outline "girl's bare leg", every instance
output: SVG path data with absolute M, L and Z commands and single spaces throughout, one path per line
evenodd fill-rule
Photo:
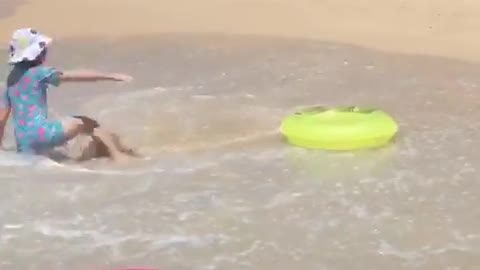
M 104 130 L 100 128 L 95 128 L 92 135 L 94 138 L 94 140 L 97 140 L 104 144 L 105 147 L 107 152 L 111 159 L 115 161 L 122 161 L 126 160 L 130 157 L 129 156 L 121 151 L 117 146 L 115 142 L 114 138 L 111 133 Z M 102 153 L 97 153 L 100 154 Z
M 132 148 L 129 147 L 124 144 L 119 136 L 115 133 L 111 133 L 111 136 L 113 141 L 116 146 L 116 148 L 120 150 L 123 153 L 129 155 L 127 156 L 136 157 L 141 157 L 141 155 L 136 151 Z
M 82 120 L 75 118 L 68 118 L 61 121 L 64 132 L 64 135 L 67 140 L 70 140 L 74 138 L 80 134 L 87 133 L 87 128 L 84 124 Z
M 64 135 L 67 140 L 71 140 L 80 134 L 86 134 L 91 136 L 94 141 L 94 147 L 97 147 L 97 151 L 96 156 L 99 157 L 104 156 L 108 156 L 115 161 L 119 161 L 127 159 L 127 155 L 123 153 L 121 148 L 117 146 L 115 139 L 112 133 L 106 131 L 99 127 L 99 124 L 94 120 L 88 117 L 78 116 L 79 117 L 69 118 L 62 121 L 62 125 L 64 130 Z

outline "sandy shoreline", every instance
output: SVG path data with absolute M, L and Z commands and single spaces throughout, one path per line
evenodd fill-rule
M 31 0 L 18 6 L 14 15 L 0 19 L 0 38 L 7 41 L 12 30 L 19 27 L 32 26 L 47 32 L 57 38 L 88 37 L 127 37 L 135 35 L 149 35 L 165 33 L 222 33 L 247 35 L 251 34 L 290 38 L 312 39 L 345 43 L 394 52 L 435 55 L 475 61 L 480 61 L 480 39 L 478 35 L 480 31 L 480 2 L 472 0 L 458 2 L 443 0 L 354 0 L 213 0 L 200 1 L 182 0 L 173 1 L 161 0 Z
M 11 0 L 7 1 L 0 1 L 0 19 L 7 16 L 13 15 L 15 8 L 15 6 L 19 5 L 22 1 L 23 0 Z

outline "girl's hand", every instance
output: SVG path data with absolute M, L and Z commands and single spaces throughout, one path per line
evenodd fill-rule
M 60 81 L 81 82 L 85 82 L 108 81 L 114 81 L 129 82 L 134 79 L 130 76 L 125 74 L 117 73 L 104 73 L 92 70 L 75 70 L 73 71 L 64 71 L 60 76 Z
M 112 80 L 117 81 L 126 82 L 130 82 L 134 79 L 130 76 L 125 74 L 115 73 L 114 74 L 110 74 L 112 75 L 110 76 Z

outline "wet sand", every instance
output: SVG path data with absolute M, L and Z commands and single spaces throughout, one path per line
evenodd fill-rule
M 0 20 L 0 39 L 7 40 L 12 30 L 19 27 L 30 26 L 41 29 L 56 37 L 79 37 L 86 36 L 109 37 L 131 37 L 137 35 L 172 33 L 220 33 L 236 35 L 250 35 L 271 36 L 329 41 L 351 44 L 395 52 L 444 56 L 476 61 L 480 60 L 480 39 L 478 35 L 480 31 L 480 2 L 472 0 L 458 2 L 445 0 L 359 0 L 355 1 L 347 0 L 221 0 L 193 1 L 181 0 L 177 1 L 157 0 L 71 0 L 67 1 L 53 0 L 31 0 L 19 6 L 15 15 Z
M 23 1 L 24 0 L 7 0 L 9 1 L 4 1 L 0 2 L 0 19 L 4 17 L 10 16 L 14 14 L 15 8 L 16 7 L 20 5 Z

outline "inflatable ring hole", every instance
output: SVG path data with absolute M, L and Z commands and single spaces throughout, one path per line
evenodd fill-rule
M 355 106 L 350 106 L 346 107 L 342 107 L 331 109 L 337 112 L 352 112 L 365 114 L 369 114 L 374 112 L 375 110 L 376 109 L 362 108 Z
M 295 113 L 296 115 L 311 114 L 315 114 L 324 112 L 330 110 L 328 107 L 322 106 L 316 106 L 308 108 L 307 108 Z
M 327 111 L 342 112 L 352 112 L 364 114 L 368 114 L 372 113 L 376 111 L 375 109 L 364 108 L 356 107 L 358 106 L 353 106 L 339 107 L 331 108 L 324 106 L 315 106 L 313 107 L 307 108 L 302 110 L 295 113 L 295 115 L 300 115 L 315 114 L 322 113 Z

